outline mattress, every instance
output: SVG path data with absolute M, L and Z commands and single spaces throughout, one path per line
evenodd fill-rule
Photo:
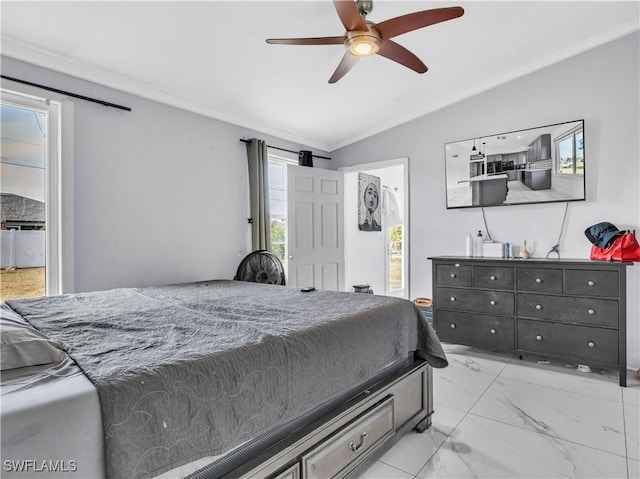
M 124 289 L 9 302 L 10 307 L 42 332 L 52 345 L 60 344 L 96 387 L 100 401 L 107 477 L 149 478 L 204 457 L 217 456 L 275 428 L 279 428 L 343 396 L 353 385 L 367 382 L 383 368 L 406 357 L 412 351 L 438 368 L 447 363 L 434 331 L 413 303 L 388 297 L 319 291 L 303 294 L 295 288 L 228 281 L 215 281 L 165 287 Z

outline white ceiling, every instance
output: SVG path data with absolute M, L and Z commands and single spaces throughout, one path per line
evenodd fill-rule
M 452 2 L 375 0 L 369 20 L 376 22 L 420 10 L 458 5 L 466 9 L 463 17 L 399 36 L 394 39 L 417 55 L 430 69 L 423 76 L 377 55 L 363 59 L 338 83 L 331 85 L 327 82 L 343 56 L 343 46 L 294 46 L 265 44 L 265 38 L 343 35 L 344 31 L 331 1 L 218 1 L 42 2 L 0 1 L 2 54 L 296 142 L 328 152 L 446 106 L 467 97 L 636 30 L 640 29 L 639 1 L 500 1 L 494 2 L 468 1 Z

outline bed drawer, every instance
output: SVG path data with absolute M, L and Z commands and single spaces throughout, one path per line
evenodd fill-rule
M 437 313 L 437 322 L 436 331 L 441 341 L 471 345 L 497 351 L 510 351 L 514 349 L 515 340 L 514 331 L 514 318 L 482 315 L 452 311 L 439 311 Z
M 450 264 L 436 264 L 436 280 L 438 285 L 453 286 L 471 286 L 471 266 L 458 263 L 454 263 Z
M 589 296 L 607 297 L 618 298 L 619 294 L 618 276 L 618 272 L 614 271 L 580 270 L 574 270 L 568 269 L 566 272 L 566 293 L 571 294 Z
M 520 351 L 552 356 L 561 356 L 579 361 L 609 364 L 618 364 L 618 330 L 571 325 L 520 319 L 518 323 L 518 347 Z
M 318 446 L 302 456 L 302 465 L 303 479 L 327 479 L 333 477 L 355 460 L 373 450 L 379 441 L 394 433 L 393 418 L 393 398 L 389 397 L 385 400 L 349 424 Z
M 509 316 L 514 315 L 514 293 L 485 290 L 459 289 L 438 287 L 436 290 L 436 307 L 454 310 L 493 314 Z
M 298 463 L 296 463 L 282 471 L 276 475 L 269 478 L 270 479 L 300 479 L 300 467 Z
M 619 303 L 615 300 L 560 296 L 551 296 L 531 294 L 519 294 L 517 300 L 517 316 L 522 317 L 551 320 L 564 323 L 579 323 L 608 326 L 618 328 Z

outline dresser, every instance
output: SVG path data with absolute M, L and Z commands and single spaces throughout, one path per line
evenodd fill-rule
M 620 386 L 626 386 L 626 269 L 632 262 L 608 262 L 572 259 L 506 259 L 441 256 L 431 257 L 434 294 L 434 313 L 433 324 L 441 341 L 467 345 L 490 350 L 518 354 L 520 358 L 527 357 L 562 360 L 572 364 L 582 364 L 604 369 L 619 368 Z

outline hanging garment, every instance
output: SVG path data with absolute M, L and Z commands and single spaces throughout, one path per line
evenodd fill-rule
M 401 212 L 396 193 L 392 189 L 387 186 L 383 186 L 383 191 L 382 204 L 383 222 L 386 228 L 390 228 L 402 225 L 404 221 Z

